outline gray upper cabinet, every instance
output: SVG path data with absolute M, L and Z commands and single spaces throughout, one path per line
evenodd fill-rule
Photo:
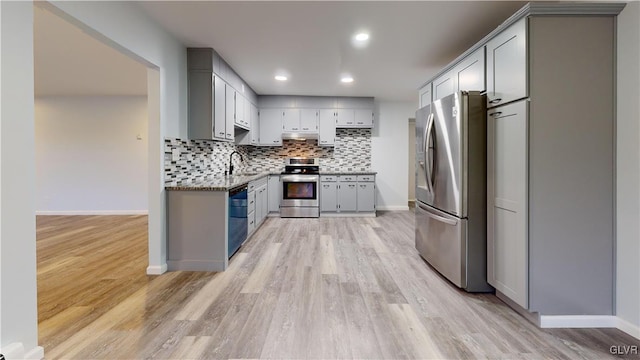
M 433 101 L 440 99 L 454 93 L 455 89 L 455 74 L 453 70 L 450 70 L 433 81 Z
M 234 126 L 238 126 L 248 130 L 250 126 L 249 116 L 246 112 L 247 102 L 255 101 L 255 94 L 229 66 L 219 56 L 212 48 L 187 48 L 188 77 L 188 138 L 193 139 L 208 139 L 228 141 L 238 140 L 240 144 L 249 141 L 243 138 L 235 139 L 235 131 Z M 242 122 L 236 123 L 237 114 L 241 114 Z M 243 88 L 244 95 L 237 92 L 238 87 Z M 220 73 L 225 73 L 228 78 L 224 78 Z M 236 97 L 241 99 L 236 101 Z
M 353 109 L 336 109 L 336 123 L 337 127 L 354 127 L 355 125 L 355 110 Z
M 527 18 L 522 18 L 504 31 L 486 43 L 487 73 L 487 107 L 491 107 L 496 106 L 527 97 L 527 32 Z
M 234 138 L 235 113 L 235 91 L 230 85 L 225 83 L 225 88 L 226 98 L 225 105 L 226 109 L 225 113 L 226 120 L 225 118 L 226 124 L 226 138 L 233 140 Z
M 456 91 L 486 91 L 485 74 L 485 48 L 482 47 L 473 53 L 465 58 L 456 65 L 454 69 L 455 79 L 454 78 L 455 86 Z
M 260 145 L 269 146 L 282 146 L 282 122 L 283 114 L 282 109 L 262 109 L 259 111 L 260 133 Z
M 318 126 L 319 110 L 313 109 L 300 109 L 300 132 L 318 132 Z
M 282 126 L 283 132 L 301 132 L 300 118 L 301 120 L 300 113 L 300 109 L 282 109 Z
M 419 91 L 419 108 L 421 108 L 425 106 L 430 105 L 432 101 L 432 83 L 428 83 L 428 84 L 422 87 Z
M 250 113 L 250 144 L 256 146 L 260 144 L 260 126 L 258 113 L 258 109 L 254 104 L 250 104 L 249 108 L 250 108 L 249 115 Z
M 372 109 L 354 109 L 354 117 L 355 127 L 373 127 L 374 121 L 374 113 Z
M 318 144 L 321 146 L 334 146 L 335 142 L 336 132 L 336 124 L 335 109 L 319 109 L 318 114 L 319 129 Z
M 229 124 L 227 121 L 226 102 L 226 83 L 216 76 L 214 76 L 214 117 L 214 138 L 219 139 L 233 140 L 233 123 Z M 230 125 L 231 127 L 227 129 Z

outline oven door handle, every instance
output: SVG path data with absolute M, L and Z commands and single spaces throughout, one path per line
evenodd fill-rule
M 319 180 L 319 176 L 317 175 L 282 175 L 281 177 L 281 181 L 284 182 L 314 182 L 312 181 L 318 182 Z

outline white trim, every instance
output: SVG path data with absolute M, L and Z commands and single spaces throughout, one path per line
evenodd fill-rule
M 37 346 L 24 354 L 24 359 L 35 360 L 45 359 L 44 358 L 44 348 L 40 346 Z
M 9 360 L 18 359 L 24 359 L 24 347 L 22 343 L 12 343 L 0 348 L 0 353 L 4 355 L 5 359 Z
M 640 326 L 631 323 L 619 317 L 617 317 L 617 328 L 622 331 L 638 339 L 640 339 Z
M 542 328 L 616 328 L 619 319 L 615 316 L 599 315 L 560 315 L 556 316 L 544 315 L 540 315 L 539 320 L 539 326 Z
M 148 210 L 72 210 L 64 210 L 60 211 L 36 211 L 36 215 L 148 215 Z
M 167 264 L 165 263 L 160 266 L 148 266 L 146 271 L 147 275 L 160 275 L 166 272 L 167 272 Z
M 336 218 L 340 217 L 343 218 L 352 217 L 356 218 L 371 217 L 376 217 L 376 213 L 374 212 L 364 212 L 360 213 L 356 212 L 321 212 L 319 217 L 331 217 Z
M 387 206 L 377 206 L 376 209 L 382 211 L 407 211 L 409 210 L 409 206 L 395 205 L 391 205 Z

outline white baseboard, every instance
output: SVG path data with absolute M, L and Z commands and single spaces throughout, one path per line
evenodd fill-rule
M 24 354 L 24 359 L 33 360 L 39 360 L 44 359 L 44 348 L 40 346 L 38 346 Z
M 553 315 L 539 315 L 539 326 L 542 328 L 616 328 L 618 323 L 618 318 L 615 316 L 599 315 L 561 315 L 557 316 Z
M 355 213 L 351 212 L 339 213 L 330 212 L 326 213 L 320 213 L 320 217 L 327 218 L 336 218 L 341 217 L 339 218 L 354 217 L 363 218 L 367 217 L 372 218 L 376 217 L 376 213 L 375 212 L 371 213 L 370 212 L 364 213 Z
M 36 211 L 36 215 L 148 215 L 148 210 L 76 210 L 72 211 L 68 210 L 61 211 Z
M 409 210 L 409 206 L 408 205 L 404 206 L 400 205 L 391 205 L 389 206 L 378 206 L 377 205 L 376 210 L 385 211 L 407 211 Z
M 166 263 L 159 266 L 148 266 L 146 270 L 147 275 L 160 275 L 166 272 L 168 268 Z
M 23 343 L 12 343 L 7 345 L 0 348 L 0 353 L 4 356 L 6 360 L 24 359 L 25 355 Z
M 593 315 L 573 315 L 569 316 L 565 315 L 557 316 L 540 315 L 538 325 L 542 328 L 616 328 L 640 340 L 640 327 L 618 317 L 605 315 L 601 316 Z
M 640 339 L 640 326 L 632 324 L 625 320 L 620 318 L 621 317 L 617 317 L 617 323 L 618 321 L 617 328 L 620 330 L 638 339 Z

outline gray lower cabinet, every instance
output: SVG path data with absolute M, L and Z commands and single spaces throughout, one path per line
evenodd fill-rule
M 248 229 L 249 234 L 258 229 L 266 217 L 268 212 L 268 177 L 264 177 L 249 183 L 248 204 Z
M 248 228 L 248 234 L 250 234 L 255 230 L 256 226 L 256 211 L 255 213 L 256 205 L 256 194 L 255 190 L 253 190 L 248 192 L 247 199 L 247 212 L 248 222 L 247 220 Z
M 355 176 L 338 176 L 338 187 L 337 191 L 338 199 L 338 212 L 355 212 L 357 209 L 357 184 Z
M 167 232 L 168 240 L 167 259 L 168 271 L 224 271 L 228 265 L 227 241 L 228 235 L 228 191 L 181 191 L 166 191 L 167 201 Z
M 375 212 L 375 186 L 374 177 L 370 175 L 364 176 L 358 176 L 357 191 L 357 206 L 358 212 Z
M 338 208 L 337 201 L 337 187 L 336 176 L 321 176 L 320 197 L 320 212 L 336 212 Z
M 320 210 L 322 214 L 329 215 L 333 213 L 350 214 L 366 213 L 375 214 L 375 175 L 322 175 L 320 178 Z
M 268 213 L 279 213 L 280 209 L 280 201 L 281 193 L 280 176 L 278 175 L 268 175 Z

